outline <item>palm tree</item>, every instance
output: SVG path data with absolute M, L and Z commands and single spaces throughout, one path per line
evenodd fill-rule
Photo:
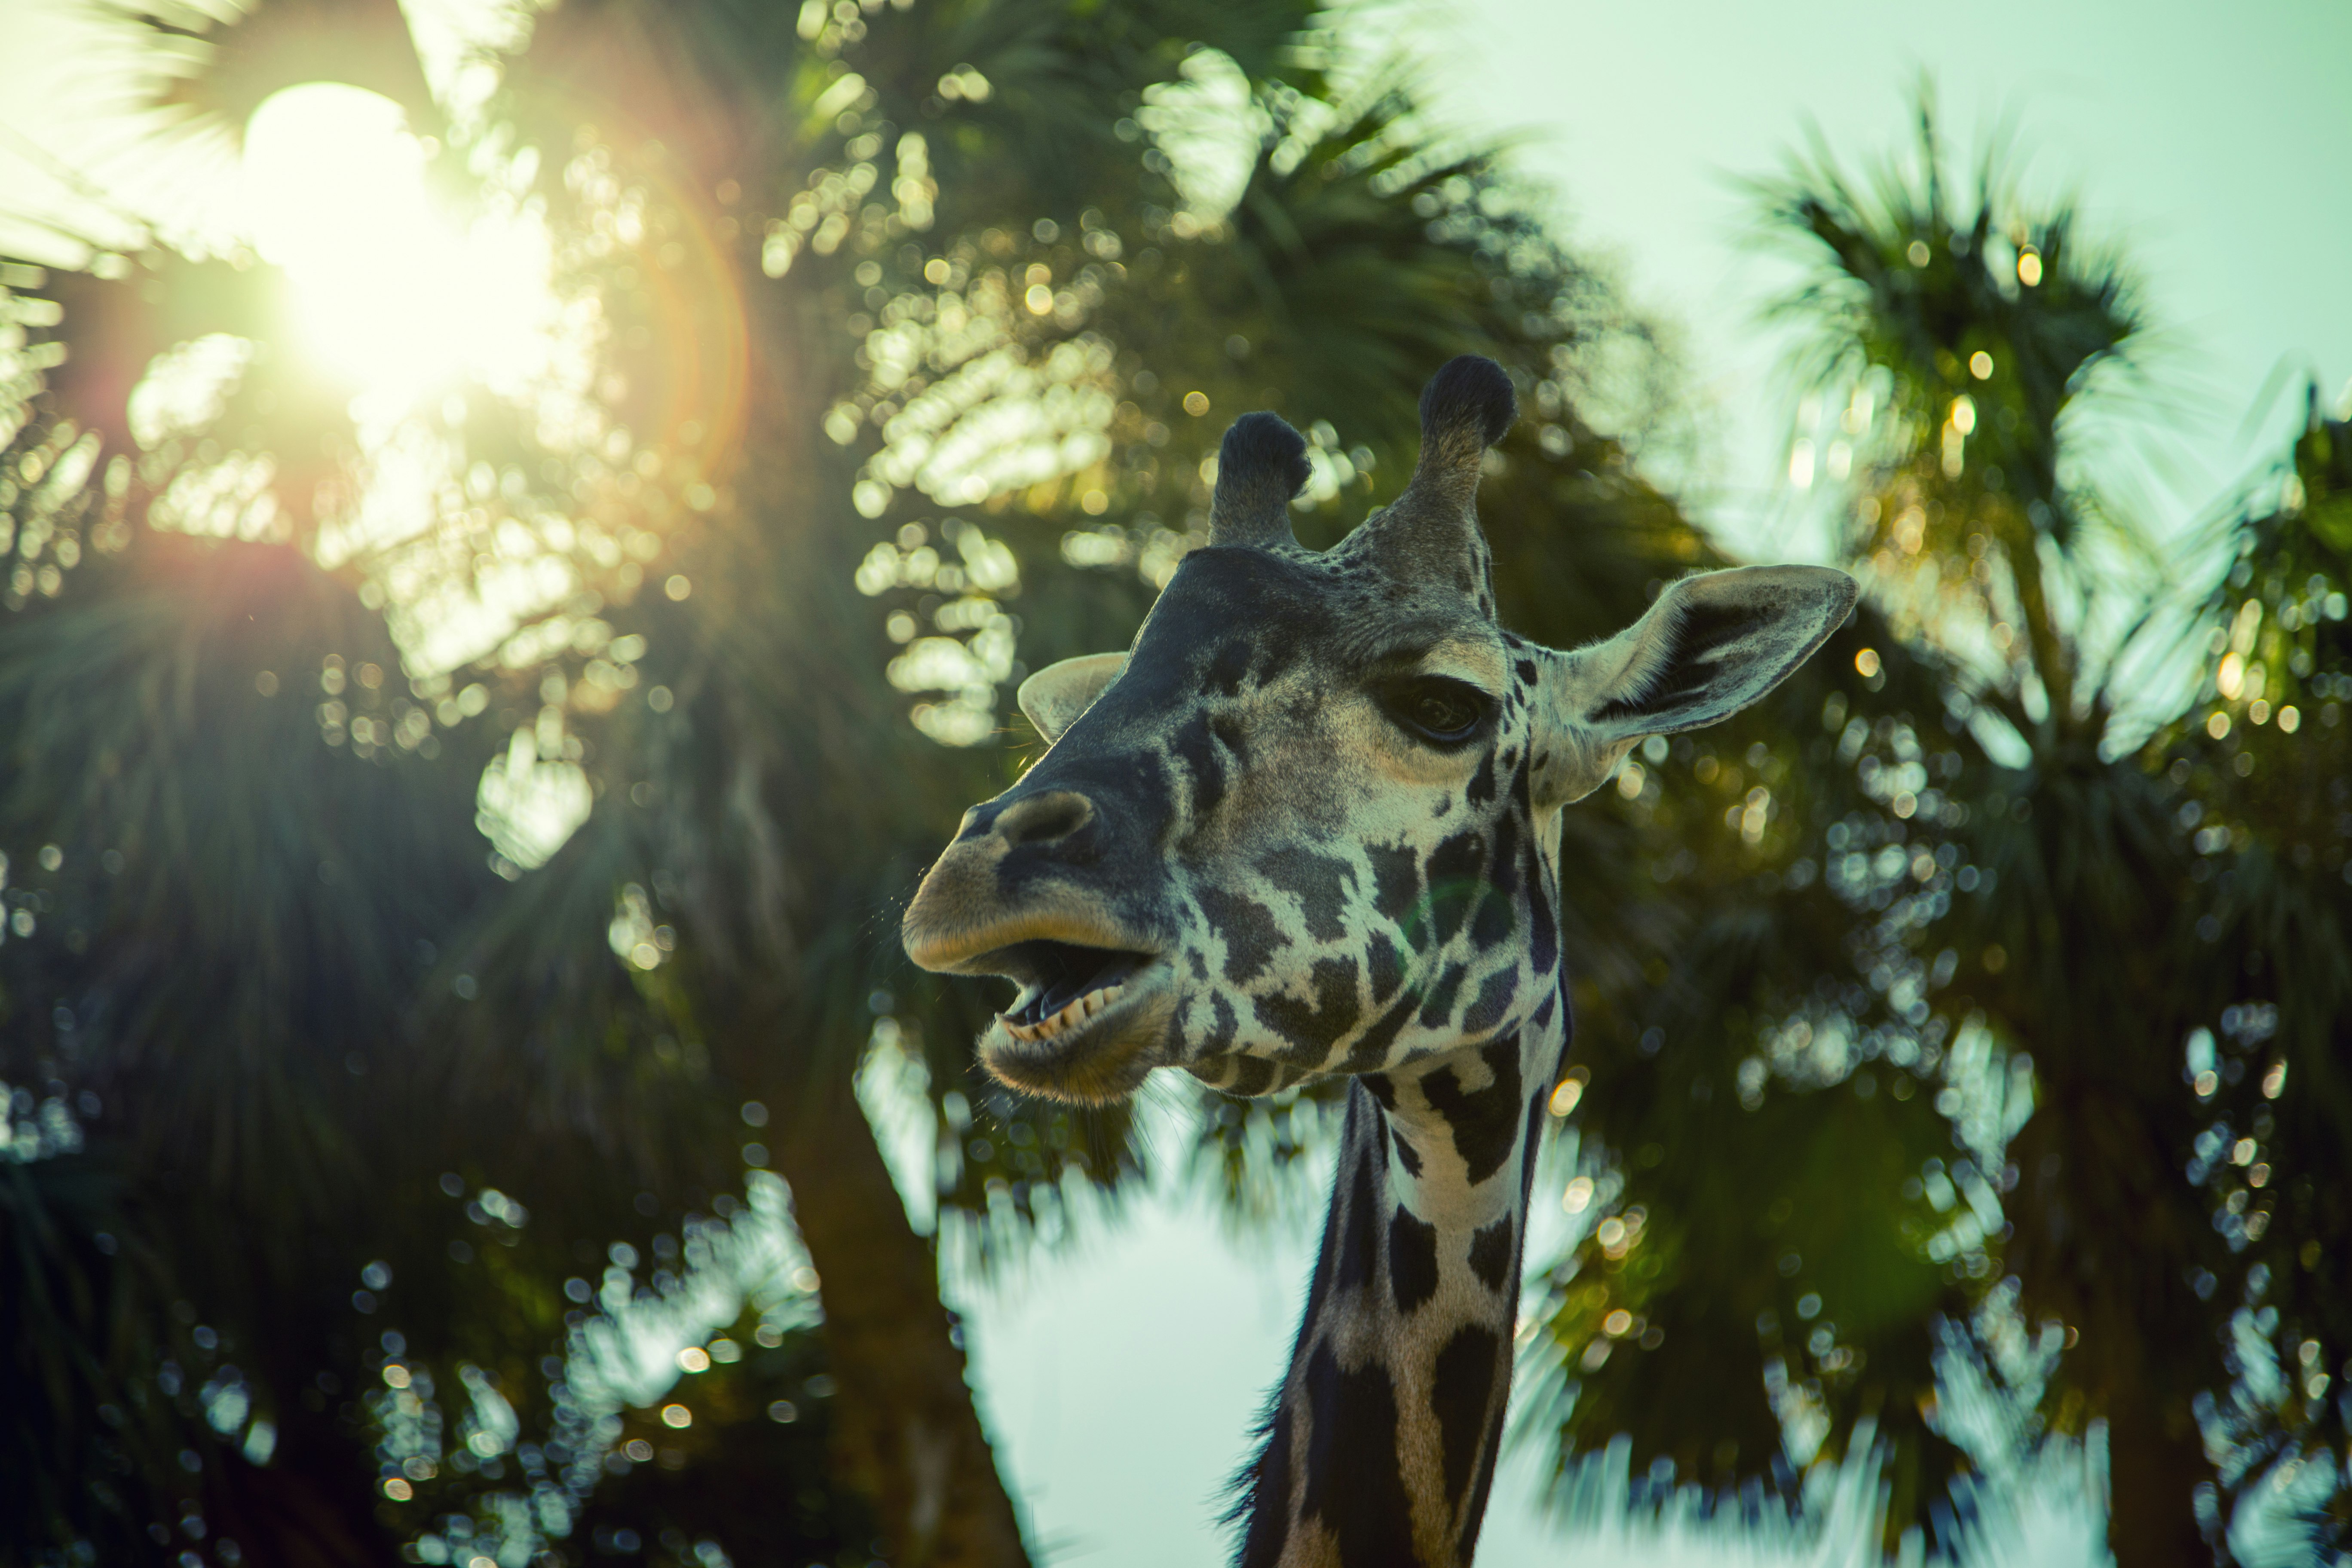
M 1892 1473 L 1885 1538 L 1984 1500 L 1967 1470 L 2009 1471 L 2047 1438 L 2105 1422 L 2112 1548 L 2123 1564 L 2206 1562 L 2227 1540 L 2197 1500 L 2217 1483 L 2232 1505 L 2254 1479 L 2319 1450 L 2333 1324 L 2316 1304 L 2329 1252 L 2326 1019 L 2341 1016 L 2343 888 L 2324 783 L 2334 724 L 2291 742 L 2269 718 L 2334 690 L 2326 526 L 2287 506 L 2232 540 L 2244 561 L 2200 611 L 2132 573 L 2156 552 L 2067 459 L 2080 420 L 2133 387 L 2146 328 L 2121 263 L 2081 244 L 2069 210 L 2025 216 L 1990 163 L 1965 206 L 1946 190 L 1932 120 L 1922 111 L 1918 169 L 1858 191 L 1823 157 L 1759 188 L 1767 214 L 1815 268 L 1784 314 L 1811 330 L 1800 381 L 1825 414 L 1797 460 L 1840 479 L 1852 563 L 1871 584 L 1865 612 L 1758 723 L 1701 749 L 1655 748 L 1659 781 L 1625 786 L 1657 842 L 1659 879 L 1698 869 L 1705 907 L 1685 906 L 1652 973 L 1661 989 L 1593 1031 L 1585 1126 L 1616 1159 L 1570 1198 L 1608 1217 L 1558 1273 L 1552 1332 L 1564 1455 L 1626 1428 L 1654 1476 L 1799 1494 L 1798 1465 L 1873 1445 Z M 2171 721 L 2183 624 L 2209 663 L 2204 708 Z M 2326 496 L 2326 430 L 2315 425 L 2290 494 Z M 2296 1137 L 2261 1095 L 2310 1081 Z M 2246 1325 L 2271 1342 L 2272 1371 L 2243 1349 Z
M 2226 1454 L 2219 1473 L 2227 1520 L 2274 1485 L 2313 1530 L 2315 1547 L 2341 1552 L 2352 1523 L 2352 1486 L 2335 1459 L 2345 1443 L 2347 1322 L 2343 1158 L 2347 1124 L 2341 1021 L 2352 1013 L 2352 968 L 2346 957 L 2349 788 L 2346 701 L 2352 694 L 2346 593 L 2352 583 L 2352 429 L 2323 416 L 2313 387 L 2304 432 L 2226 521 L 2221 554 L 2231 562 L 2191 623 L 2203 676 L 2193 706 L 2149 748 L 2188 796 L 2177 815 L 2195 894 L 2189 901 L 2205 1008 L 2185 1050 L 2199 1125 L 2187 1170 L 2229 1252 L 2228 1264 L 2195 1283 L 2220 1320 L 2231 1301 L 2229 1384 L 2213 1385 L 2201 1417 Z
M 2136 763 L 2115 765 L 2101 755 L 2127 691 L 2089 613 L 2098 569 L 2093 533 L 2105 519 L 2093 492 L 2061 482 L 2058 455 L 2072 405 L 2127 365 L 2141 328 L 2129 283 L 2116 264 L 2077 245 L 2071 213 L 2011 226 L 1990 169 L 1973 215 L 1957 223 L 1933 177 L 1916 198 L 1873 210 L 1832 183 L 1783 203 L 1784 221 L 1804 225 L 1833 257 L 1832 280 L 1808 301 L 1844 349 L 1845 378 L 1882 366 L 1903 384 L 1883 416 L 1892 450 L 1870 469 L 1863 538 L 1889 581 L 1921 596 L 1920 626 L 1952 600 L 1990 643 L 1984 676 L 1955 681 L 1982 727 L 2004 726 L 2027 743 L 2023 768 L 1988 770 L 2010 809 L 1973 811 L 1969 859 L 1995 872 L 1994 893 L 1961 902 L 1948 941 L 1963 958 L 1947 1006 L 1957 1019 L 1975 1011 L 2033 1065 L 2033 1110 L 2003 1164 L 2024 1173 L 2003 1261 L 2024 1286 L 2016 1308 L 2030 1322 L 2062 1321 L 2086 1343 L 2060 1365 L 2043 1408 L 2062 1429 L 2105 1415 L 2114 1497 L 2109 1538 L 2122 1563 L 2192 1559 L 2206 1550 L 2192 1509 L 2195 1486 L 2210 1473 L 2190 1405 L 2219 1377 L 2219 1345 L 2184 1277 L 2215 1259 L 2201 1204 L 2178 1180 L 2191 1115 L 2173 1057 L 2199 1003 L 2162 984 L 2174 961 L 2168 791 Z M 1923 114 L 1922 156 L 1932 170 L 1940 153 Z M 1939 616 L 1937 634 L 1954 647 L 1967 635 Z
M 1355 80 L 1302 10 L 968 3 L 920 13 L 603 3 L 540 17 L 486 98 L 445 58 L 426 90 L 379 74 L 478 216 L 543 234 L 568 358 L 524 388 L 462 378 L 425 400 L 362 405 L 281 331 L 272 268 L 147 251 L 131 278 L 6 276 L 44 375 L 10 394 L 12 549 L 0 694 L 11 715 L 5 841 L 55 846 L 12 861 L 0 1070 L 37 1085 L 6 1211 L 24 1333 L 7 1390 L 40 1390 L 23 1454 L 42 1491 L 8 1550 L 163 1559 L 203 1531 L 254 1560 L 449 1559 L 600 1542 L 863 1559 L 877 1534 L 898 1562 L 1018 1563 L 1024 1549 L 966 1386 L 960 1335 L 852 1086 L 879 1042 L 927 1063 L 946 1205 L 1004 1240 L 1072 1182 L 1114 1185 L 1145 1158 L 1124 1121 L 1016 1103 L 975 1079 L 966 1048 L 982 998 L 910 973 L 895 956 L 893 903 L 975 796 L 1019 763 L 998 738 L 1015 664 L 1122 641 L 1195 528 L 1219 415 L 1270 404 L 1315 431 L 1318 525 L 1404 475 L 1415 389 L 1433 358 L 1481 348 L 1515 367 L 1544 426 L 1509 452 L 1509 485 L 1580 528 L 1528 527 L 1524 558 L 1577 550 L 1543 613 L 1598 628 L 1696 543 L 1579 415 L 1579 370 L 1606 339 L 1643 343 L 1604 285 L 1547 239 L 1492 153 L 1434 141 L 1395 79 Z M 220 28 L 173 95 L 201 116 L 341 65 L 299 5 Z M 1165 151 L 1239 83 L 1224 157 L 1235 200 Z M 788 1182 L 806 1277 L 758 1263 L 767 1163 Z M 629 1380 L 622 1323 L 683 1340 L 704 1370 Z M 1276 1110 L 1211 1121 L 1210 1152 L 1236 1153 Z M 407 514 L 373 509 L 387 474 L 425 499 Z M 738 1294 L 696 1305 L 731 1258 Z M 408 281 L 375 272 L 389 312 Z

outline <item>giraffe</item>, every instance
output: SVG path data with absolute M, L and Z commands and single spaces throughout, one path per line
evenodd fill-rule
M 1491 360 L 1465 355 L 1441 368 L 1422 396 L 1423 454 L 1403 493 L 1326 552 L 1296 542 L 1286 508 L 1307 477 L 1304 440 L 1271 413 L 1244 416 L 1221 445 L 1208 544 L 1186 556 L 1126 652 L 1067 660 L 1031 676 L 1017 699 L 1050 747 L 1013 788 L 971 810 L 904 914 L 905 950 L 928 970 L 1010 977 L 1020 992 L 978 1042 L 986 1069 L 1014 1089 L 1088 1104 L 1118 1100 L 1157 1068 L 1181 1068 L 1225 1093 L 1251 1097 L 1330 1074 L 1351 1079 L 1328 1216 L 1293 1353 L 1237 1484 L 1238 1568 L 1453 1568 L 1471 1563 L 1503 1429 L 1528 1200 L 1543 1114 L 1571 1032 L 1559 952 L 1559 809 L 1600 786 L 1641 738 L 1709 724 L 1762 696 L 1813 652 L 1849 613 L 1857 590 L 1843 573 L 1798 565 L 1709 572 L 1668 584 L 1636 624 L 1607 641 L 1564 652 L 1501 628 L 1474 500 L 1484 455 L 1517 417 L 1508 375 Z

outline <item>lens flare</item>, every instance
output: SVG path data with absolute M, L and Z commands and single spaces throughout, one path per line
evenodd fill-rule
M 486 216 L 462 226 L 436 203 L 425 174 L 431 150 L 409 132 L 402 109 L 380 95 L 342 84 L 314 81 L 276 92 L 256 109 L 247 125 L 243 175 L 247 226 L 262 258 L 285 269 L 301 342 L 322 366 L 368 394 L 406 403 L 464 377 L 505 389 L 530 379 L 545 357 L 560 306 L 551 287 L 551 246 L 544 226 L 528 214 Z

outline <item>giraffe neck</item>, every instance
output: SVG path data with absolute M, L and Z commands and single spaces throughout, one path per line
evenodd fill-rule
M 1235 1568 L 1455 1568 L 1471 1563 L 1492 1477 L 1508 1394 L 1525 1215 L 1542 1112 L 1566 1044 L 1566 1018 L 1555 994 L 1523 1031 L 1353 1083 L 1326 1229 L 1294 1355 L 1265 1422 L 1265 1447 L 1245 1472 L 1237 1515 L 1247 1521 Z

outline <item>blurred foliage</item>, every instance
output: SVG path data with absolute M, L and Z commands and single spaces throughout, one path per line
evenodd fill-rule
M 1528 415 L 1494 455 L 1481 498 L 1507 622 L 1556 646 L 1608 634 L 1714 552 L 1634 464 L 1676 433 L 1670 364 L 1609 282 L 1547 235 L 1541 193 L 1426 121 L 1409 68 L 1371 65 L 1307 7 L 992 0 L 784 7 L 572 0 L 406 63 L 361 47 L 389 9 L 273 0 L 226 24 L 110 12 L 185 50 L 156 91 L 216 131 L 312 76 L 362 81 L 404 106 L 436 201 L 544 268 L 513 306 L 531 321 L 532 372 L 473 363 L 398 397 L 307 353 L 282 313 L 299 268 L 189 242 L 58 273 L 0 266 L 1 1078 L 0 1343 L 5 1562 L 729 1561 L 1021 1562 L 937 1268 L 1058 1237 L 1171 1163 L 1252 1216 L 1286 1203 L 1328 1131 L 1313 1094 L 1244 1104 L 1171 1090 L 1173 1142 L 1141 1117 L 1021 1102 L 972 1068 L 985 988 L 913 973 L 896 952 L 896 909 L 958 816 L 1035 754 L 1008 694 L 1029 667 L 1122 645 L 1203 523 L 1216 435 L 1234 413 L 1273 407 L 1311 437 L 1301 537 L 1328 543 L 1411 471 L 1421 379 L 1456 352 L 1500 358 Z M 1925 1524 L 1939 1546 L 2043 1444 L 2106 1419 L 2121 1563 L 2190 1562 L 2251 1498 L 2287 1495 L 2342 1544 L 2346 1090 L 2333 1046 L 2346 1004 L 2347 433 L 2321 419 L 2229 530 L 2223 584 L 2191 597 L 2082 458 L 2081 424 L 2143 371 L 2130 279 L 2064 209 L 2027 213 L 1991 167 L 1957 206 L 1927 132 L 1919 173 L 1853 187 L 1824 157 L 1759 193 L 1817 270 L 1789 303 L 1822 426 L 1798 435 L 1871 595 L 1815 662 L 1734 723 L 1645 749 L 1562 826 L 1580 1032 L 1561 1112 L 1573 1247 L 1529 1267 L 1539 1305 L 1524 1419 L 1572 1470 L 1622 1435 L 1647 1484 L 1792 1508 L 1849 1455 L 1884 1466 L 1887 1545 Z M 408 272 L 449 266 L 417 233 Z
M 1322 1131 L 1313 1101 L 1210 1110 L 1156 1155 L 1129 1117 L 1018 1102 L 971 1068 L 982 988 L 910 973 L 895 950 L 895 908 L 966 805 L 1013 777 L 1029 745 L 1007 700 L 1024 666 L 1122 643 L 1202 524 L 1215 437 L 1231 413 L 1273 405 L 1315 436 L 1307 531 L 1331 537 L 1411 470 L 1421 379 L 1465 346 L 1504 357 L 1538 416 L 1505 458 L 1515 528 L 1574 531 L 1575 570 L 1549 546 L 1548 616 L 1594 636 L 1636 611 L 1647 579 L 1702 552 L 1626 458 L 1664 416 L 1663 362 L 1604 283 L 1551 241 L 1504 167 L 1424 123 L 1404 76 L 1363 68 L 1301 8 L 1018 4 L 785 10 L 575 0 L 425 70 L 430 100 L 367 67 L 407 110 L 429 187 L 471 234 L 546 259 L 539 372 L 472 363 L 424 395 L 389 393 L 288 328 L 286 296 L 320 283 L 235 245 L 7 272 L 7 571 L 0 672 L 11 750 L 1 808 L 14 934 L 0 951 L 0 1068 L 16 1092 L 8 1229 L 27 1333 L 7 1376 L 38 1509 L 10 1511 L 12 1560 L 558 1559 L 1018 1562 L 1023 1552 L 974 1415 L 925 1226 L 990 1254 L 1067 1225 L 1155 1163 L 1223 1171 L 1240 1211 L 1270 1202 Z M 278 87 L 341 68 L 292 3 L 207 29 L 165 95 L 203 113 L 247 112 Z M 421 218 L 399 269 L 352 271 L 413 341 L 448 331 L 409 290 L 449 261 Z M 894 1182 L 861 1110 L 932 1152 Z M 477 268 L 480 294 L 530 316 L 543 299 Z
M 2329 532 L 2341 495 L 2340 427 L 2315 419 L 2271 495 L 2226 531 L 2227 580 L 2201 602 L 2150 590 L 2148 562 L 2189 583 L 2210 581 L 2210 538 L 2166 564 L 2071 446 L 2102 401 L 2130 395 L 2142 322 L 2120 263 L 2080 244 L 2071 211 L 2024 212 L 1989 163 L 1972 207 L 1957 217 L 1925 113 L 1916 164 L 1858 192 L 1824 159 L 1758 188 L 1768 216 L 1817 269 L 1782 312 L 1811 329 L 1796 367 L 1822 425 L 1799 430 L 1792 475 L 1824 471 L 1868 598 L 1825 652 L 1758 709 L 1713 732 L 1649 747 L 1620 781 L 1666 938 L 1580 972 L 1580 1170 L 1565 1200 L 1591 1228 L 1555 1273 L 1543 1359 L 1565 1456 L 1628 1432 L 1637 1474 L 1797 1500 L 1810 1489 L 1792 1468 L 1873 1444 L 1887 1481 L 1885 1544 L 1922 1523 L 1948 1549 L 2041 1446 L 2104 1419 L 2118 1563 L 2202 1563 L 2280 1510 L 2316 1510 L 2340 1535 L 2346 1500 L 2336 1377 L 2340 1186 L 2347 871 L 2340 668 L 2346 558 Z M 2186 716 L 2147 734 L 2182 675 L 2204 681 Z
M 2230 1500 L 2258 1498 L 2270 1487 L 2316 1528 L 2316 1545 L 2339 1553 L 2352 1543 L 2352 1493 L 2342 1457 L 2352 1452 L 2352 1220 L 2340 1164 L 2352 1110 L 2343 1045 L 2352 1005 L 2352 749 L 2347 747 L 2352 664 L 2347 599 L 2352 574 L 2352 408 L 2323 418 L 2315 391 L 2306 429 L 2278 472 L 2231 524 L 2227 540 L 2236 558 L 2201 606 L 2204 679 L 2189 713 L 2151 745 L 2184 794 L 2175 828 L 2191 861 L 2189 910 L 2207 1008 L 2186 1045 L 2197 1126 L 2186 1173 L 2229 1252 L 2197 1293 L 2227 1311 L 2229 1384 L 2211 1389 L 2198 1412 Z

